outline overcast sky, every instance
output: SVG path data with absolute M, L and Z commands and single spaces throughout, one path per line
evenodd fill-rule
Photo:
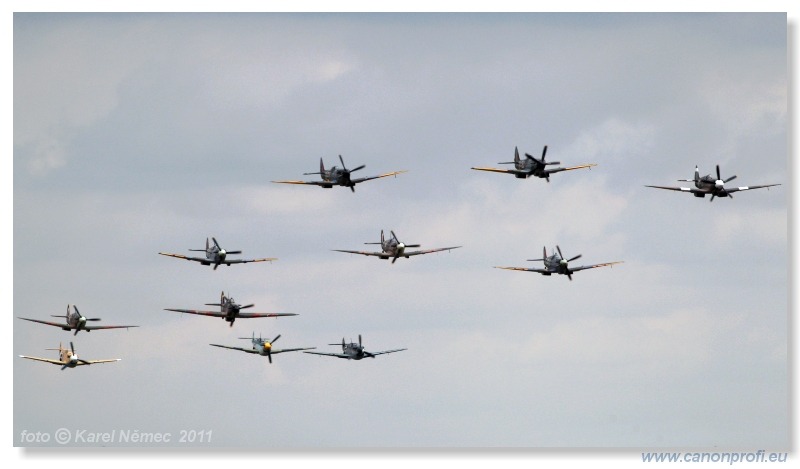
M 71 304 L 105 324 L 139 324 L 138 329 L 72 333 L 13 318 L 14 446 L 26 432 L 137 430 L 143 432 L 211 431 L 211 445 L 262 448 L 483 447 L 580 448 L 736 447 L 782 449 L 789 447 L 788 280 L 787 18 L 785 14 L 14 14 L 13 315 L 48 320 Z M 292 352 L 267 358 L 211 347 L 209 343 L 243 346 L 250 335 L 281 336 L 275 347 L 310 347 L 336 353 L 335 343 L 362 335 L 367 350 L 409 349 L 359 362 Z M 548 144 L 547 158 L 569 166 L 596 162 L 595 168 L 555 174 L 549 182 L 469 170 L 513 159 L 514 148 L 538 156 Z M 718 166 L 730 185 L 783 184 L 710 202 L 687 194 L 644 188 L 645 184 L 678 185 L 698 167 L 703 175 Z M 313 178 L 321 157 L 329 167 L 342 155 L 349 168 L 366 164 L 359 177 L 406 169 L 404 175 L 361 183 L 355 190 L 272 184 L 272 180 Z M 462 249 L 396 261 L 338 253 L 331 249 L 365 249 L 384 229 L 425 248 L 461 245 Z M 246 257 L 278 257 L 277 262 L 212 268 L 156 254 L 202 247 L 209 236 Z M 163 308 L 199 309 L 218 300 L 222 290 L 256 311 L 298 313 L 292 318 L 237 320 L 232 328 L 220 319 L 172 313 Z M 524 266 L 558 244 L 575 265 L 624 260 L 622 265 L 576 273 L 573 278 L 492 269 L 496 266 Z M 56 356 L 45 350 L 71 341 L 82 359 L 123 358 L 119 363 L 64 370 L 15 355 Z

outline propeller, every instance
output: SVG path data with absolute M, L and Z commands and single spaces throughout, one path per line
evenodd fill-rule
M 559 246 L 557 245 L 556 247 L 560 257 L 561 257 L 560 265 L 564 268 L 568 277 L 571 282 L 572 280 L 572 274 L 569 270 L 568 263 L 582 257 L 582 253 L 576 256 L 569 259 L 565 259 Z
M 391 229 L 390 232 L 392 237 L 395 241 L 396 245 L 396 253 L 392 260 L 392 265 L 396 260 L 401 255 L 405 248 L 418 248 L 422 246 L 419 244 L 405 244 L 400 242 L 395 233 Z
M 542 166 L 552 165 L 556 165 L 561 163 L 559 161 L 547 162 L 546 163 L 545 158 L 547 151 L 548 147 L 549 146 L 545 145 L 540 159 L 537 159 L 531 155 L 525 152 L 526 157 L 535 161 Z M 545 174 L 545 178 L 548 183 L 550 182 L 549 174 Z
M 79 362 L 83 363 L 87 365 L 91 365 L 91 362 L 88 361 L 83 359 L 78 358 L 78 357 L 74 349 L 74 347 L 73 342 L 70 342 L 70 346 L 72 354 L 70 362 Z
M 734 175 L 724 180 L 721 178 L 721 174 L 719 165 L 716 165 L 716 174 L 717 178 L 715 182 L 715 190 L 711 196 L 710 202 L 712 202 L 716 196 L 723 197 L 727 196 L 728 197 L 733 198 L 731 194 L 726 191 L 724 187 L 724 184 L 731 181 L 738 176 Z
M 280 333 L 273 339 L 269 342 L 269 346 L 268 347 L 265 343 L 265 351 L 266 349 L 268 359 L 270 364 L 272 363 L 271 352 L 271 345 L 281 337 Z
M 347 169 L 345 164 L 341 155 L 338 156 L 342 165 L 343 175 L 347 182 L 350 183 L 350 173 L 363 169 L 366 165 L 361 165 L 355 168 L 351 169 Z M 349 184 L 350 190 L 354 193 L 355 191 L 355 184 Z
M 351 170 L 348 170 L 345 165 L 345 164 L 341 155 L 339 155 L 340 162 L 342 163 L 342 167 L 345 172 L 349 173 L 357 171 L 362 169 L 365 168 L 365 165 L 362 165 L 355 168 Z

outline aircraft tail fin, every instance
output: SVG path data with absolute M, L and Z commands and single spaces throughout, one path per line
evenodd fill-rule
M 500 162 L 497 164 L 513 164 L 518 167 L 520 159 L 519 154 L 518 147 L 515 147 L 515 156 L 514 161 L 508 162 Z
M 698 166 L 695 167 L 694 178 L 692 179 L 680 179 L 677 181 L 686 182 L 693 182 L 696 184 L 699 182 L 700 178 L 699 170 Z
M 209 248 L 209 242 L 208 237 L 206 240 L 205 249 L 189 249 L 189 251 L 204 252 L 208 252 Z
M 68 318 L 70 313 L 70 306 L 68 303 L 67 308 L 67 310 L 65 315 L 51 315 L 51 317 L 66 318 Z

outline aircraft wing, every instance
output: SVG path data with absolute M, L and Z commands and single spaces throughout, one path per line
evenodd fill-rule
M 110 329 L 125 328 L 138 327 L 140 326 L 130 325 L 125 325 L 123 326 L 86 326 L 85 325 L 84 330 L 88 331 L 104 329 Z
M 307 352 L 307 351 L 303 353 L 321 355 L 326 356 L 330 356 L 347 359 L 352 358 L 348 355 L 342 354 L 329 353 L 317 352 Z
M 159 252 L 158 254 L 166 256 L 173 257 L 186 260 L 199 262 L 204 263 L 208 263 L 212 262 L 210 260 L 205 258 L 191 257 L 183 255 L 170 253 L 165 253 Z
M 295 316 L 299 314 L 295 313 L 241 313 L 241 312 L 236 315 L 236 318 L 256 318 L 269 317 L 290 316 Z
M 771 184 L 767 185 L 745 186 L 741 187 L 725 188 L 725 191 L 729 193 L 733 192 L 749 190 L 762 188 L 766 188 L 781 185 L 779 184 Z
M 374 356 L 391 353 L 407 350 L 406 348 L 402 348 L 404 349 L 399 349 L 384 351 L 372 353 L 373 352 L 366 352 L 364 353 L 368 353 L 373 356 Z
M 387 177 L 391 176 L 395 176 L 399 174 L 407 172 L 406 170 L 401 170 L 403 171 L 396 171 L 375 176 L 360 178 L 355 179 L 351 179 L 351 183 L 355 184 L 370 180 Z
M 241 347 L 235 347 L 216 344 L 209 344 L 209 345 L 217 347 L 235 350 L 246 352 L 246 353 L 259 354 L 259 352 L 251 348 L 250 349 Z
M 193 314 L 210 316 L 217 317 L 226 317 L 226 314 L 218 311 L 204 311 L 198 310 L 176 309 L 164 309 L 170 311 Z
M 455 247 L 449 247 L 417 251 L 405 252 L 399 257 L 407 257 L 431 253 L 443 251 L 447 250 L 448 251 L 452 249 L 460 248 L 462 246 L 457 246 Z
M 315 349 L 317 347 L 311 347 L 309 348 L 300 348 L 280 349 L 272 349 L 270 353 L 274 355 L 274 354 L 286 352 L 309 350 Z M 307 352 L 310 353 L 312 352 Z
M 276 258 L 261 258 L 257 259 L 227 259 L 220 262 L 220 265 L 225 264 L 225 265 L 230 264 L 244 263 L 257 262 L 262 262 L 266 261 L 271 262 L 278 259 Z
M 616 261 L 614 262 L 604 263 L 592 265 L 576 267 L 574 268 L 570 267 L 569 270 L 572 272 L 576 272 L 582 270 L 608 266 L 612 266 L 615 264 L 623 263 L 625 261 Z
M 78 361 L 76 364 L 76 366 L 95 364 L 107 363 L 120 361 L 122 359 L 104 359 L 100 360 L 86 360 L 86 362 Z
M 548 170 L 544 170 L 546 174 L 550 174 L 558 172 L 573 170 L 585 168 L 590 168 L 594 166 L 597 166 L 597 164 L 583 164 L 585 165 L 580 165 L 571 167 L 563 168 L 561 167 Z
M 700 193 L 707 194 L 712 192 L 710 190 L 706 190 L 694 188 L 682 187 L 657 186 L 651 185 L 647 185 L 644 187 L 648 187 L 669 190 L 687 192 L 696 193 Z
M 68 324 L 64 322 L 59 323 L 47 321 L 32 319 L 19 317 L 17 317 L 21 319 L 30 321 L 44 324 L 62 328 L 62 329 L 66 330 L 70 330 L 75 329 Z
M 387 258 L 392 257 L 387 254 L 388 253 L 382 252 L 357 251 L 345 250 L 334 250 L 332 251 L 348 253 L 357 254 L 368 256 L 374 256 L 378 257 Z
M 319 185 L 317 186 L 326 185 L 330 185 L 333 183 L 329 181 L 307 181 L 291 180 L 286 181 L 270 181 L 276 183 L 291 184 L 308 185 Z
M 491 172 L 504 173 L 518 175 L 518 174 L 525 175 L 529 175 L 530 173 L 526 171 L 513 170 L 509 169 L 491 168 L 473 167 L 470 169 Z
M 495 268 L 503 269 L 508 270 L 524 271 L 529 272 L 535 272 L 544 274 L 551 273 L 549 274 L 555 273 L 555 272 L 544 269 L 535 268 L 513 267 L 498 267 L 496 266 Z
M 45 362 L 49 363 L 63 366 L 64 364 L 65 363 L 59 360 L 49 359 L 44 358 L 19 355 L 19 357 L 33 360 Z

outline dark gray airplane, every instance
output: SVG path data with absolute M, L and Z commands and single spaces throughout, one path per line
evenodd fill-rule
M 554 173 L 592 167 L 597 164 L 585 164 L 566 168 L 560 167 L 551 169 L 547 169 L 548 166 L 561 164 L 557 161 L 551 162 L 545 162 L 545 156 L 548 147 L 545 145 L 540 159 L 536 159 L 531 155 L 526 153 L 524 160 L 520 158 L 518 148 L 515 146 L 515 157 L 513 162 L 501 162 L 497 164 L 514 164 L 516 169 L 508 169 L 473 167 L 471 169 L 476 170 L 502 173 L 513 174 L 517 178 L 526 179 L 532 176 L 544 178 L 550 183 L 550 175 Z
M 176 254 L 158 252 L 162 255 L 201 263 L 203 265 L 214 265 L 213 269 L 216 270 L 219 265 L 224 264 L 228 266 L 232 264 L 271 261 L 277 260 L 277 258 L 243 259 L 228 259 L 227 256 L 231 254 L 242 254 L 241 250 L 229 251 L 221 248 L 216 239 L 212 236 L 213 246 L 210 247 L 208 237 L 206 240 L 206 245 L 205 249 L 189 249 L 189 251 L 194 251 L 205 252 L 205 258 L 192 257 Z
M 225 321 L 229 322 L 231 327 L 237 318 L 261 318 L 268 317 L 291 316 L 298 315 L 295 313 L 243 313 L 239 310 L 249 308 L 255 306 L 252 304 L 242 306 L 236 303 L 232 297 L 226 297 L 223 290 L 221 293 L 220 302 L 215 304 L 205 304 L 211 306 L 220 306 L 220 312 L 182 309 L 164 309 L 170 311 L 223 318 Z
M 374 179 L 397 175 L 408 171 L 396 171 L 376 176 L 352 179 L 351 173 L 363 169 L 366 165 L 362 165 L 352 169 L 347 169 L 344 163 L 341 155 L 338 155 L 342 165 L 341 169 L 335 166 L 328 170 L 325 169 L 322 158 L 320 158 L 320 172 L 304 173 L 304 175 L 313 175 L 317 174 L 321 176 L 321 181 L 300 181 L 296 180 L 282 181 L 271 181 L 274 183 L 316 185 L 325 188 L 331 188 L 335 185 L 348 187 L 355 193 L 354 186 L 359 183 Z
M 381 234 L 381 241 L 365 243 L 363 244 L 377 244 L 381 245 L 382 252 L 342 250 L 333 250 L 339 252 L 358 254 L 368 256 L 375 256 L 384 259 L 392 258 L 392 264 L 400 257 L 408 258 L 414 256 L 459 248 L 462 246 L 440 248 L 427 250 L 413 251 L 406 251 L 406 248 L 417 248 L 422 245 L 416 244 L 405 244 L 399 241 L 394 232 L 390 230 L 391 238 L 385 240 L 384 232 L 382 229 Z
M 567 275 L 570 281 L 572 280 L 572 274 L 578 271 L 595 268 L 608 266 L 612 266 L 623 262 L 624 261 L 618 261 L 578 267 L 569 267 L 568 263 L 582 257 L 581 254 L 566 260 L 561 253 L 560 247 L 556 245 L 556 249 L 551 256 L 546 255 L 546 246 L 543 250 L 543 258 L 539 259 L 528 259 L 528 261 L 543 261 L 545 269 L 515 267 L 494 267 L 500 269 L 535 272 L 548 276 L 555 274 Z
M 646 185 L 647 187 L 677 191 L 690 192 L 696 197 L 703 198 L 710 193 L 711 197 L 710 200 L 712 203 L 715 197 L 726 197 L 733 198 L 731 194 L 735 192 L 763 188 L 767 188 L 780 185 L 781 184 L 775 184 L 748 186 L 725 188 L 724 184 L 729 182 L 737 177 L 736 175 L 730 177 L 724 180 L 721 178 L 719 164 L 716 167 L 716 178 L 710 175 L 700 177 L 698 167 L 695 168 L 694 179 L 680 179 L 677 181 L 688 182 L 694 182 L 695 187 L 677 187 Z
M 73 342 L 70 342 L 70 349 L 63 348 L 61 344 L 60 344 L 58 349 L 45 349 L 48 350 L 56 350 L 59 354 L 59 359 L 57 360 L 30 356 L 18 355 L 22 358 L 45 362 L 53 364 L 60 365 L 62 371 L 66 368 L 75 368 L 76 366 L 87 365 L 120 361 L 122 359 L 113 359 L 91 360 L 79 359 L 74 350 Z
M 366 357 L 375 358 L 375 356 L 407 350 L 406 348 L 378 352 L 372 353 L 365 350 L 362 344 L 361 336 L 359 333 L 359 340 L 357 344 L 352 342 L 350 343 L 345 343 L 345 339 L 343 337 L 341 344 L 342 350 L 342 354 L 315 352 L 305 352 L 303 353 L 331 356 L 351 360 L 360 360 Z M 331 345 L 340 345 L 338 344 L 328 344 Z
M 135 325 L 115 326 L 87 326 L 86 323 L 91 322 L 100 321 L 100 318 L 86 318 L 79 312 L 77 306 L 72 306 L 68 304 L 66 315 L 50 315 L 53 317 L 65 318 L 65 323 L 60 323 L 33 319 L 18 317 L 21 319 L 62 328 L 64 330 L 69 331 L 74 329 L 74 336 L 81 330 L 89 332 L 93 330 L 104 329 L 114 329 L 121 328 L 140 327 Z
M 270 341 L 261 338 L 261 337 L 255 339 L 254 332 L 252 338 L 240 337 L 240 339 L 244 339 L 251 340 L 252 348 L 235 347 L 216 344 L 209 344 L 212 346 L 242 351 L 247 353 L 256 354 L 267 357 L 270 363 L 272 363 L 272 355 L 279 353 L 296 351 L 309 350 L 315 349 L 317 347 L 303 348 L 275 349 L 271 346 L 282 336 L 280 334 Z

